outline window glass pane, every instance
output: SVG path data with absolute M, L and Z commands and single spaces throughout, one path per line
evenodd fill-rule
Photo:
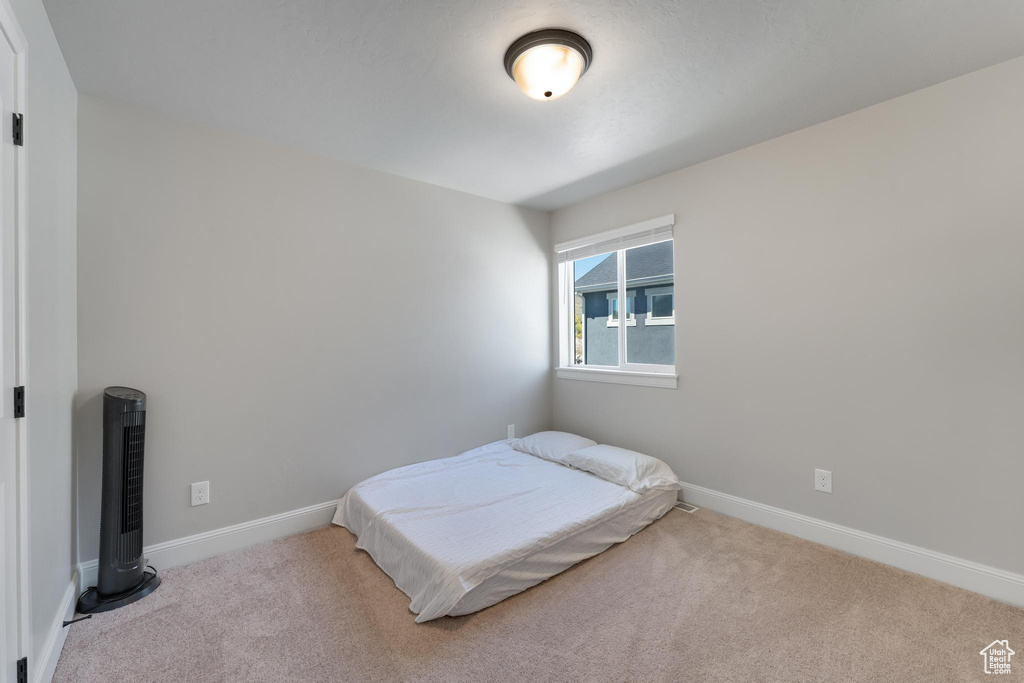
M 617 325 L 619 317 L 619 307 L 618 298 L 613 298 L 609 293 L 609 325 Z M 635 298 L 632 291 L 628 291 L 629 295 L 627 299 L 627 308 L 626 315 L 627 323 L 635 324 Z
M 652 305 L 651 316 L 661 318 L 669 318 L 673 316 L 673 298 L 672 294 L 662 294 L 660 295 L 652 295 Z
M 619 307 L 618 298 L 612 298 L 611 293 L 608 296 L 609 305 L 609 323 L 613 324 L 617 323 L 619 316 Z M 634 298 L 635 297 L 631 296 L 627 299 L 627 320 L 635 320 Z
M 593 365 L 618 366 L 618 330 L 616 314 L 616 297 L 618 274 L 617 252 L 612 252 L 571 262 L 574 290 L 574 314 L 572 324 L 573 353 L 573 365 Z
M 636 321 L 630 327 L 627 323 L 626 340 L 626 358 L 628 363 L 670 365 L 675 364 L 675 328 L 673 315 L 674 287 L 673 242 L 667 241 L 626 250 L 626 288 L 632 296 Z

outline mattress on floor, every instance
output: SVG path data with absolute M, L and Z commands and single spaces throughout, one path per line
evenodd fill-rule
M 476 612 L 522 591 L 630 537 L 665 514 L 676 503 L 677 491 L 656 490 L 642 495 L 584 472 L 517 451 L 501 440 L 450 458 L 425 462 L 385 472 L 353 487 L 342 499 L 332 522 L 348 529 L 357 537 L 357 542 L 411 599 L 410 610 L 417 614 L 416 622 Z

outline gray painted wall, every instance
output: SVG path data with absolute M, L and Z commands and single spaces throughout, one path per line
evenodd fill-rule
M 548 215 L 169 119 L 155 113 L 84 95 L 80 99 L 78 503 L 82 561 L 96 558 L 98 541 L 101 393 L 104 386 L 123 383 L 148 392 L 144 543 L 152 544 L 337 498 L 352 485 L 373 474 L 416 461 L 444 457 L 505 436 L 509 422 L 524 434 L 550 427 L 551 293 L 547 276 L 552 260 Z M 189 482 L 211 481 L 210 505 L 189 508 Z
M 1016 572 L 1024 572 L 1024 546 L 1011 520 L 1023 520 L 1024 442 L 1024 198 L 1024 61 L 1022 57 L 691 168 L 555 212 L 552 239 L 557 242 L 675 212 L 677 390 L 555 380 L 554 427 L 662 457 L 688 482 Z M 834 494 L 813 491 L 813 468 L 833 470 Z
M 26 422 L 28 453 L 28 499 L 31 651 L 27 652 L 32 676 L 44 663 L 40 655 L 75 569 L 72 457 L 73 408 L 77 383 L 76 328 L 76 204 L 77 94 L 43 7 L 39 0 L 11 0 L 12 8 L 28 42 L 26 87 L 27 101 L 25 134 L 27 211 L 28 381 L 26 387 Z

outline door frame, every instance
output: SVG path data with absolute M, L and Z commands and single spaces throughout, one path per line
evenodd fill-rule
M 14 547 L 17 557 L 17 575 L 13 577 L 17 587 L 18 605 L 16 658 L 33 657 L 30 600 L 28 474 L 28 412 L 25 417 L 17 420 L 15 424 L 16 493 L 17 499 L 17 537 Z M 14 146 L 15 162 L 15 227 L 16 261 L 15 368 L 17 385 L 28 386 L 28 356 L 27 234 L 26 146 Z M 16 63 L 15 100 L 11 108 L 27 118 L 26 80 L 27 72 L 27 41 L 8 0 L 0 0 L 0 33 L 12 46 Z M 41 663 L 29 661 L 30 679 Z

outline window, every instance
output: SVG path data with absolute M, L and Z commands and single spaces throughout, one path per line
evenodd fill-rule
M 607 294 L 609 313 L 607 320 L 607 326 L 612 327 L 618 326 L 619 322 L 619 315 L 618 294 L 615 292 Z M 627 301 L 626 322 L 627 326 L 635 326 L 636 324 L 634 305 L 635 292 L 630 290 L 627 294 Z
M 618 365 L 619 335 L 613 330 L 609 332 L 607 328 L 612 325 L 617 326 L 617 296 L 614 292 L 618 278 L 618 264 L 616 252 L 610 252 L 578 259 L 568 264 L 573 283 L 573 294 L 575 314 L 571 324 L 574 348 L 572 365 L 579 366 L 592 365 L 609 366 Z M 612 297 L 607 296 L 608 290 L 613 290 Z
M 674 243 L 672 229 L 675 218 L 671 215 L 556 246 L 559 268 L 560 361 L 557 375 L 562 378 L 675 387 Z
M 675 325 L 673 286 L 665 287 L 649 288 L 645 291 L 647 302 L 645 325 Z

